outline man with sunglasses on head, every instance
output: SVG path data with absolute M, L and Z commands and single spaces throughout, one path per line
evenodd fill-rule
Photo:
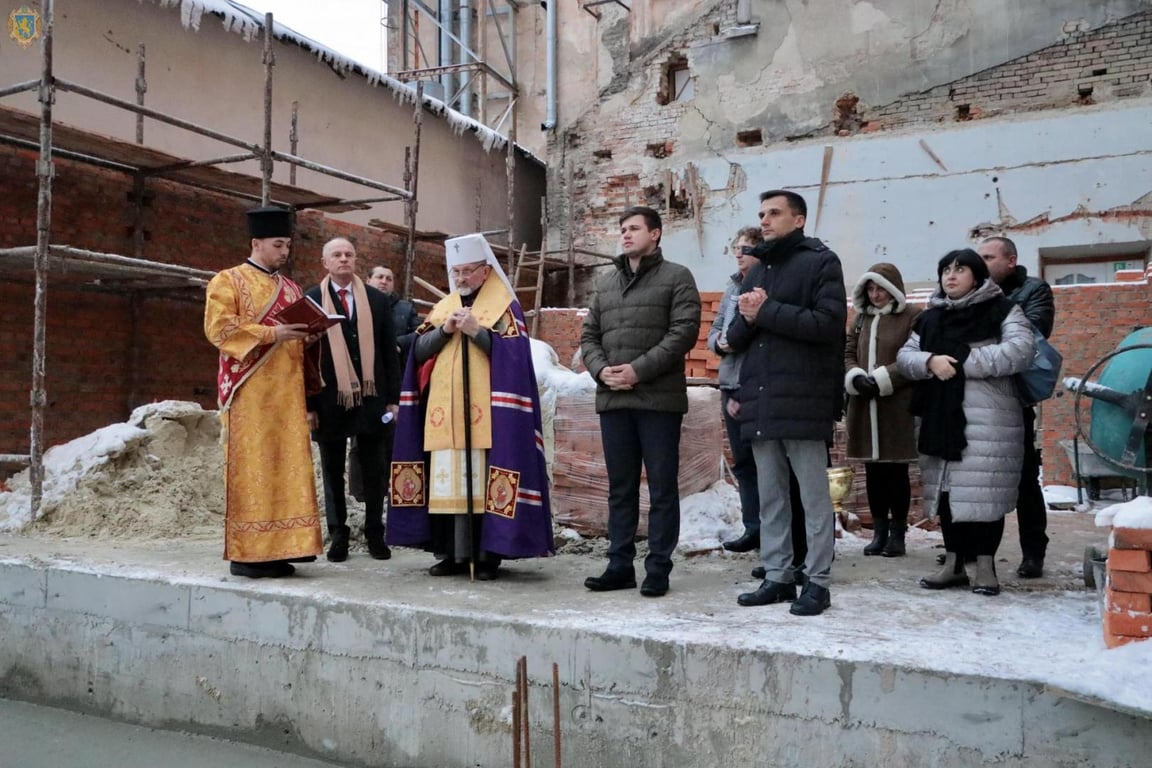
M 744 531 L 739 537 L 722 543 L 724 550 L 740 553 L 760 550 L 760 506 L 756 463 L 750 442 L 741 437 L 739 391 L 741 366 L 744 356 L 733 351 L 727 340 L 727 329 L 738 316 L 738 301 L 743 282 L 751 269 L 758 261 L 755 255 L 755 248 L 765 241 L 758 225 L 739 229 L 731 248 L 737 264 L 737 272 L 733 273 L 723 295 L 720 311 L 712 324 L 707 341 L 709 349 L 721 357 L 718 375 L 722 412 L 732 458 L 731 471 L 736 480 L 740 498 Z M 789 467 L 789 490 L 792 518 L 793 563 L 796 570 L 801 570 L 807 552 L 805 514 L 798 483 L 793 471 Z M 753 578 L 764 579 L 763 565 L 752 570 Z

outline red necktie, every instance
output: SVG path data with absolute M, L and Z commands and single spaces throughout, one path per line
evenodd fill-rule
M 337 290 L 337 292 L 344 310 L 344 314 L 347 318 L 351 319 L 351 311 L 347 295 L 349 290 L 342 288 Z

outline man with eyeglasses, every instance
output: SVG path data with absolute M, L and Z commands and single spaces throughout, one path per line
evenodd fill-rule
M 479 580 L 495 580 L 502 560 L 549 555 L 554 551 L 538 392 L 523 313 L 507 278 L 483 236 L 476 234 L 450 239 L 445 243 L 450 294 L 435 305 L 417 330 L 409 365 L 405 371 L 391 471 L 388 542 L 393 545 L 422 547 L 438 557 L 429 574 L 438 577 L 474 572 Z

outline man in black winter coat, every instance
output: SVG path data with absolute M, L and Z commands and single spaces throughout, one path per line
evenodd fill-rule
M 827 476 L 827 447 L 843 404 L 843 356 L 847 303 L 840 259 L 819 240 L 803 235 L 807 206 L 802 196 L 788 190 L 771 190 L 761 194 L 760 221 L 765 242 L 754 251 L 759 260 L 745 278 L 736 316 L 726 334 L 732 351 L 745 353 L 738 396 L 742 436 L 751 442 L 756 461 L 761 504 L 761 558 L 766 576 L 758 590 L 738 596 L 739 605 L 755 606 L 794 600 L 790 613 L 815 616 L 831 605 L 829 589 L 835 538 L 835 523 Z M 788 480 L 789 462 L 797 477 L 806 514 L 808 550 L 804 565 L 803 590 L 797 599 L 794 570 Z
M 405 365 L 412 340 L 421 321 L 413 303 L 400 298 L 395 290 L 395 277 L 391 269 L 383 266 L 377 266 L 372 269 L 367 284 L 384 293 L 387 297 L 392 309 L 393 325 L 399 349 L 401 367 Z
M 1042 576 L 1048 538 L 1046 534 L 1046 506 L 1039 480 L 1041 458 L 1035 444 L 1035 407 L 1023 406 L 1025 431 L 1024 456 L 1016 508 L 1022 557 L 1016 573 L 1023 578 L 1038 578 Z M 1020 307 L 1033 326 L 1048 338 L 1053 330 L 1055 311 L 1053 294 L 1049 285 L 1041 279 L 1028 276 L 1025 267 L 1017 265 L 1018 254 L 1014 242 L 1008 238 L 996 236 L 985 239 L 977 250 L 988 266 L 990 275 L 1010 301 Z
M 389 559 L 390 551 L 385 543 L 382 518 L 385 484 L 381 467 L 387 465 L 385 432 L 398 413 L 400 373 L 390 304 L 384 294 L 362 282 L 356 275 L 356 251 L 351 242 L 340 237 L 325 244 L 322 258 L 327 277 L 306 293 L 329 312 L 341 314 L 346 319 L 328 329 L 321 338 L 321 374 L 324 386 L 320 393 L 307 398 L 313 438 L 319 447 L 323 479 L 326 519 L 331 541 L 327 556 L 330 561 L 339 562 L 348 557 L 350 530 L 348 526 L 345 487 L 345 463 L 349 437 L 356 437 L 364 490 L 365 512 L 364 532 L 370 555 L 376 559 Z

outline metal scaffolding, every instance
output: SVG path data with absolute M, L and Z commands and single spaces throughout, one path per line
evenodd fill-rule
M 464 114 L 499 132 L 509 122 L 507 134 L 514 142 L 517 122 L 516 106 L 519 93 L 516 72 L 516 36 L 519 11 L 524 4 L 523 0 L 441 0 L 432 7 L 421 0 L 400 0 L 389 5 L 398 11 L 398 23 L 389 22 L 390 29 L 398 35 L 399 47 L 394 76 L 401 81 L 425 82 L 425 92 Z M 488 43 L 493 37 L 500 46 L 500 63 L 489 61 Z M 432 41 L 436 45 L 430 55 L 426 48 Z
M 145 279 L 152 293 L 158 289 L 170 296 L 197 296 L 215 273 L 144 259 L 143 209 L 148 179 L 157 178 L 266 205 L 273 201 L 294 209 L 321 208 L 336 211 L 363 209 L 370 203 L 401 201 L 405 204 L 408 237 L 406 267 L 411 276 L 416 232 L 416 180 L 420 151 L 420 122 L 424 104 L 418 87 L 414 108 L 415 143 L 406 149 L 406 168 L 403 188 L 311 161 L 297 153 L 294 129 L 290 154 L 272 149 L 273 15 L 265 14 L 262 60 L 265 70 L 263 137 L 260 143 L 244 140 L 144 106 L 145 83 L 144 46 L 140 45 L 135 104 L 55 76 L 53 70 L 54 0 L 42 0 L 41 78 L 0 88 L 0 98 L 36 90 L 40 107 L 38 120 L 26 113 L 0 107 L 0 143 L 38 150 L 37 245 L 0 249 L 0 270 L 32 272 L 35 289 L 32 364 L 30 454 L 0 454 L 0 464 L 29 464 L 32 493 L 32 517 L 37 515 L 43 496 L 44 413 L 47 400 L 45 377 L 48 274 L 53 271 L 96 277 L 92 289 L 134 292 Z M 134 180 L 134 256 L 97 252 L 51 243 L 53 158 L 58 157 L 131 175 Z M 54 123 L 53 108 L 57 91 L 69 92 L 137 114 L 136 145 L 97 136 Z M 239 152 L 196 162 L 144 147 L 144 117 L 238 148 Z M 276 162 L 289 163 L 293 182 L 297 166 L 372 190 L 366 197 L 351 199 L 323 195 L 271 181 Z M 221 170 L 218 166 L 251 160 L 260 161 L 260 178 Z

